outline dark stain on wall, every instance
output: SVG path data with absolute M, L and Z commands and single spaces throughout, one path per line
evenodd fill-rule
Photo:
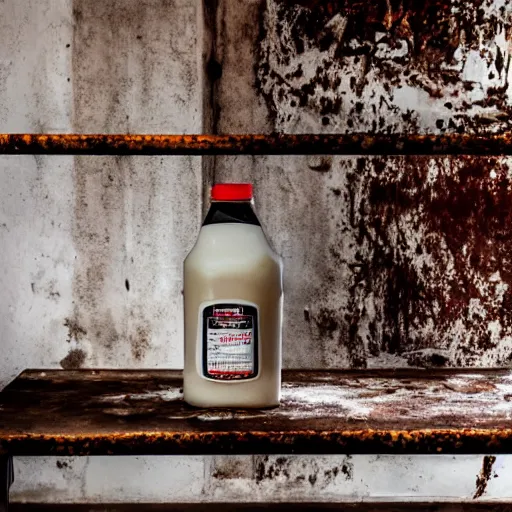
M 120 353 L 133 362 L 142 360 L 150 351 L 150 337 L 165 332 L 169 303 L 156 291 L 162 281 L 162 272 L 175 272 L 162 264 L 162 252 L 171 250 L 162 243 L 162 219 L 168 214 L 158 198 L 173 192 L 175 183 L 167 169 L 177 162 L 155 157 L 141 159 L 126 157 L 82 157 L 74 158 L 75 219 L 73 231 L 74 245 L 77 254 L 73 290 L 77 322 L 86 330 L 92 358 L 96 364 L 119 364 Z M 74 27 L 72 63 L 74 88 L 74 131 L 84 133 L 152 132 L 161 131 L 162 120 L 174 117 L 177 109 L 186 113 L 196 99 L 197 68 L 186 46 L 191 34 L 177 34 L 168 27 L 185 27 L 195 20 L 195 7 L 166 0 L 116 0 L 100 5 L 93 0 L 75 0 L 73 4 Z M 179 251 L 181 226 L 192 222 L 188 208 L 193 184 L 185 171 L 179 199 L 171 201 L 176 206 L 173 249 Z M 190 159 L 178 157 L 185 168 L 190 169 Z
M 325 365 L 364 368 L 368 365 L 405 365 L 421 367 L 464 366 L 509 366 L 512 361 L 512 349 L 509 341 L 512 337 L 512 237 L 508 228 L 512 222 L 512 175 L 507 158 L 482 158 L 376 157 L 338 160 L 322 188 L 324 199 L 310 212 L 304 212 L 298 224 L 295 209 L 283 210 L 284 217 L 295 223 L 290 233 L 300 228 L 298 248 L 284 254 L 286 272 L 294 277 L 288 281 L 288 297 L 293 293 L 287 304 L 289 321 L 285 338 L 285 353 L 296 366 L 298 348 L 308 350 L 310 355 L 300 364 L 317 364 L 321 356 Z M 330 194 L 332 180 L 336 182 L 341 195 Z M 298 192 L 297 201 L 304 201 L 303 196 Z
M 221 463 L 217 462 L 215 465 L 215 469 L 212 473 L 212 478 L 220 480 L 238 479 L 248 477 L 248 468 L 246 464 L 241 462 L 238 458 L 234 457 L 228 458 L 223 457 Z
M 60 362 L 61 367 L 66 370 L 77 369 L 83 367 L 86 359 L 86 355 L 84 351 L 80 349 L 72 349 L 65 358 L 63 358 Z
M 261 483 L 268 480 L 286 480 L 287 483 L 295 483 L 308 482 L 312 487 L 317 486 L 323 488 L 334 482 L 338 478 L 343 478 L 350 481 L 353 477 L 353 466 L 348 455 L 338 464 L 331 465 L 318 463 L 318 461 L 295 457 L 282 457 L 256 456 L 255 459 L 254 478 L 257 483 Z
M 123 206 L 126 192 L 127 158 L 91 158 L 80 156 L 74 159 L 75 217 L 73 234 L 77 258 L 73 289 L 77 313 L 81 323 L 87 327 L 89 341 L 93 347 L 93 356 L 106 353 L 108 358 L 117 345 L 120 338 L 107 297 L 113 291 L 109 285 L 109 278 L 114 266 L 118 268 L 122 246 L 120 239 L 124 231 Z M 123 36 L 123 26 L 133 17 L 130 8 L 118 10 L 117 28 L 112 17 L 116 2 L 99 7 L 91 1 L 74 1 L 73 6 L 74 27 L 72 65 L 74 80 L 74 124 L 76 132 L 110 132 L 116 127 L 116 131 L 129 131 L 129 116 L 121 99 L 126 92 L 130 81 L 122 67 L 127 55 L 122 51 L 123 41 L 128 47 L 128 42 Z
M 289 467 L 289 459 L 286 457 L 280 457 L 276 459 L 274 463 L 268 465 L 269 457 L 265 456 L 258 462 L 256 467 L 255 474 L 255 478 L 258 483 L 266 479 L 273 479 L 282 475 L 286 478 L 290 478 Z M 304 480 L 305 478 L 302 474 L 297 478 Z
M 348 212 L 336 213 L 338 231 L 333 231 L 329 245 L 333 268 L 344 267 L 345 271 L 332 277 L 318 269 L 313 280 L 322 284 L 319 295 L 310 299 L 318 307 L 308 310 L 307 326 L 313 323 L 319 328 L 312 334 L 327 352 L 332 352 L 336 343 L 347 352 L 349 367 L 364 368 L 372 358 L 385 354 L 396 356 L 406 365 L 425 367 L 462 366 L 506 366 L 512 362 L 512 350 L 507 342 L 512 335 L 512 235 L 509 228 L 512 222 L 512 177 L 506 158 L 404 158 L 388 159 L 378 158 L 360 158 L 344 169 L 346 179 L 342 196 L 348 203 Z M 325 300 L 329 290 L 345 288 L 348 298 Z M 333 207 L 327 204 L 322 211 Z
M 149 328 L 139 326 L 136 330 L 134 335 L 131 336 L 130 341 L 131 348 L 134 359 L 138 361 L 142 360 L 150 348 L 150 332 Z
M 482 468 L 477 478 L 476 483 L 476 490 L 473 499 L 480 498 L 485 492 L 489 481 L 491 477 L 492 473 L 493 466 L 496 460 L 496 456 L 484 456 Z

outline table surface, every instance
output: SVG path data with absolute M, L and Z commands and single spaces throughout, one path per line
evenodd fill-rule
M 181 372 L 156 370 L 26 370 L 0 393 L 0 452 L 21 455 L 245 454 L 334 453 L 512 453 L 512 370 L 435 370 L 405 369 L 374 371 L 283 371 L 282 404 L 275 409 L 196 409 L 183 402 Z

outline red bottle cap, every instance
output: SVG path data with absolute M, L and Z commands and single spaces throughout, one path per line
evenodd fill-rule
M 253 188 L 252 184 L 246 183 L 222 183 L 213 185 L 211 192 L 211 199 L 215 201 L 250 201 L 253 197 Z

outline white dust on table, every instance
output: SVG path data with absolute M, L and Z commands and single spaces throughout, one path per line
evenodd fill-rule
M 270 419 L 278 417 L 291 419 L 332 418 L 361 421 L 375 419 L 399 421 L 429 419 L 466 419 L 476 426 L 493 415 L 505 420 L 512 419 L 512 374 L 492 378 L 481 374 L 463 373 L 447 379 L 412 379 L 352 378 L 348 377 L 337 379 L 327 378 L 308 383 L 283 383 L 281 405 L 275 409 L 267 410 L 227 409 L 191 410 L 189 417 L 204 421 L 248 420 L 265 417 Z M 104 403 L 119 404 L 140 401 L 170 402 L 183 400 L 183 392 L 177 386 L 165 389 L 148 391 L 141 393 L 110 395 L 103 395 L 99 400 Z M 177 417 L 183 419 L 183 410 Z
M 340 415 L 357 419 L 365 419 L 371 412 L 372 408 L 357 398 L 357 395 L 360 390 L 348 387 L 342 387 L 333 385 L 299 386 L 284 384 L 282 390 L 282 399 L 285 405 L 285 410 L 279 412 L 292 416 L 295 414 L 301 417 L 317 417 L 319 412 L 334 412 L 336 416 Z
M 498 415 L 504 419 L 512 419 L 512 383 L 504 378 L 490 380 L 479 374 L 467 374 L 445 380 L 412 381 L 406 385 L 400 379 L 390 379 L 385 382 L 381 379 L 361 379 L 357 384 L 319 384 L 303 385 L 283 384 L 283 406 L 273 413 L 293 418 L 331 417 L 350 419 L 368 419 L 372 417 L 385 419 L 406 420 L 427 418 L 472 418 L 478 423 L 481 417 L 483 421 L 490 416 Z
M 114 403 L 122 402 L 126 400 L 134 401 L 137 400 L 150 400 L 154 399 L 166 401 L 172 401 L 181 400 L 183 397 L 183 392 L 178 388 L 170 388 L 168 389 L 151 391 L 147 391 L 143 393 L 139 393 L 114 395 L 103 395 L 100 399 L 100 401 Z

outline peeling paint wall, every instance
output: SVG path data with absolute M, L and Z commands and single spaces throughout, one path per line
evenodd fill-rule
M 509 44 L 512 26 L 510 7 L 504 0 L 428 0 L 420 3 L 409 1 L 369 2 L 268 0 L 264 9 L 258 54 L 256 88 L 264 96 L 276 129 L 287 132 L 310 131 L 428 132 L 501 130 L 509 126 L 511 95 L 509 84 L 511 75 Z
M 204 159 L 180 157 L 2 157 L 0 197 L 0 334 L 4 356 L 0 361 L 0 386 L 26 367 L 178 367 L 182 366 L 181 263 L 196 236 L 207 189 L 212 180 L 249 180 L 255 183 L 259 214 L 273 243 L 284 259 L 286 308 L 284 362 L 286 367 L 510 365 L 512 351 L 510 234 L 511 161 L 504 158 L 347 158 L 326 156 L 302 157 L 219 157 Z M 353 2 L 318 0 L 223 0 L 201 3 L 184 0 L 0 0 L 0 119 L 5 132 L 219 132 L 474 132 L 483 134 L 510 128 L 510 50 L 512 8 L 506 0 L 398 1 Z M 509 499 L 510 457 L 338 457 L 257 457 L 17 459 L 14 500 L 57 502 L 339 500 Z

